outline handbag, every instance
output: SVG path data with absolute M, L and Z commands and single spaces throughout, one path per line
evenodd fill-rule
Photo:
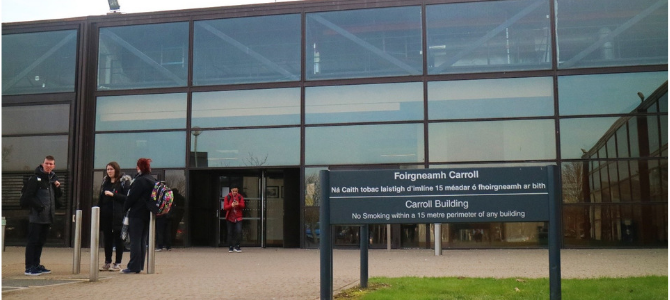
M 129 222 L 128 213 L 129 213 L 128 211 L 124 217 L 121 232 L 121 239 L 125 241 L 129 240 L 128 239 L 128 232 Z

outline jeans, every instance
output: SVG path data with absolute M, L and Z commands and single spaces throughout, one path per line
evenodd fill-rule
M 43 247 L 46 241 L 51 224 L 45 224 L 29 223 L 28 228 L 28 232 L 27 243 L 25 253 L 25 263 L 26 269 L 35 266 L 39 266 Z
M 242 221 L 232 222 L 228 220 L 226 220 L 227 228 L 227 243 L 230 249 L 234 246 L 237 248 L 241 247 L 240 246 L 240 242 L 242 234 Z M 234 231 L 235 238 L 233 241 L 233 232 Z M 234 245 L 233 243 L 234 240 Z
M 156 217 L 156 243 L 157 249 L 164 248 L 171 249 L 171 244 L 172 220 L 169 216 L 162 217 Z
M 139 218 L 129 218 L 129 223 L 130 251 L 130 259 L 126 268 L 134 272 L 138 272 L 143 270 L 145 261 L 148 230 L 150 221 Z
M 116 247 L 116 252 L 115 263 L 120 264 L 122 260 L 124 248 L 124 242 L 121 238 L 121 230 L 112 230 L 111 228 L 107 230 L 103 230 L 103 236 L 105 256 L 105 263 L 112 263 L 112 257 L 113 247 Z

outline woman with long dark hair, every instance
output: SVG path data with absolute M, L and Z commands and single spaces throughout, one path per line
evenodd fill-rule
M 150 217 L 147 202 L 149 203 L 155 180 L 151 173 L 151 166 L 150 168 L 151 159 L 145 158 L 140 158 L 137 162 L 137 169 L 138 173 L 135 177 L 128 193 L 123 209 L 124 213 L 129 210 L 128 216 L 129 220 L 130 252 L 130 259 L 126 269 L 121 270 L 121 274 L 140 273 L 144 267 L 148 232 Z
M 122 260 L 124 248 L 124 244 L 121 238 L 121 232 L 124 213 L 123 207 L 129 187 L 131 178 L 127 175 L 121 173 L 119 163 L 112 161 L 106 165 L 105 175 L 101 185 L 98 205 L 100 208 L 100 229 L 103 234 L 103 238 L 105 254 L 105 263 L 101 269 L 105 271 L 121 271 L 120 265 Z M 114 246 L 116 250 L 116 255 L 114 263 L 112 265 L 112 254 Z

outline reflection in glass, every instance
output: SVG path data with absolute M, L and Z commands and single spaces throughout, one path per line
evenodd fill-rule
M 421 9 L 418 5 L 413 7 L 401 7 L 310 13 L 306 15 L 306 61 L 305 63 L 307 80 L 338 78 L 353 78 L 387 76 L 420 75 L 423 69 L 422 64 Z
M 423 120 L 423 83 L 402 83 L 342 86 L 313 87 L 305 89 L 305 120 L 307 124 L 386 121 Z
M 426 16 L 428 59 L 428 73 L 432 74 L 540 69 L 550 69 L 552 60 L 549 2 L 538 0 L 517 0 L 515 1 L 496 1 L 432 5 L 426 6 Z
M 186 198 L 188 195 L 186 187 L 186 178 L 184 170 L 165 170 L 165 178 L 166 184 L 172 189 L 174 196 L 173 205 L 171 209 L 171 224 L 170 233 L 172 237 L 171 241 L 173 246 L 184 246 L 186 238 Z
M 4 135 L 17 134 L 38 134 L 61 133 L 68 133 L 70 120 L 70 104 L 57 104 L 55 105 L 14 106 L 2 107 L 2 132 Z
M 151 168 L 164 168 L 185 167 L 185 131 L 177 131 L 175 132 L 156 132 L 101 134 L 96 134 L 95 143 L 94 168 L 102 169 L 110 161 L 116 161 L 122 166 L 135 166 L 138 159 L 143 157 L 152 159 Z
M 629 113 L 642 103 L 638 92 L 642 93 L 645 99 L 651 95 L 658 88 L 668 80 L 668 72 L 651 72 L 649 73 L 631 73 L 594 75 L 560 76 L 558 80 L 559 110 L 561 115 L 599 114 L 618 113 Z
M 557 55 L 560 68 L 571 68 L 617 66 L 663 64 L 667 64 L 668 58 L 668 6 L 667 1 L 649 0 L 593 0 L 591 1 L 557 1 L 556 10 L 557 46 L 560 51 Z
M 149 95 L 140 95 L 120 96 L 98 97 L 96 105 L 96 131 L 124 130 L 155 129 L 177 129 L 186 127 L 186 94 L 153 94 Z
M 422 124 L 394 124 L 392 125 L 367 125 L 323 127 L 311 127 L 305 129 L 305 164 L 361 164 L 384 163 L 407 163 L 424 161 L 424 137 Z
M 189 32 L 189 26 L 187 22 L 169 23 L 100 28 L 100 34 L 98 60 L 98 90 L 117 89 L 129 89 L 186 86 L 188 66 Z
M 277 125 L 295 125 L 300 124 L 300 88 L 286 88 L 282 89 L 270 89 L 231 91 L 193 93 L 191 125 L 205 128 L 210 127 L 231 127 Z
M 272 129 L 252 129 L 230 130 L 204 131 L 199 135 L 197 149 L 194 144 L 195 138 L 191 139 L 191 150 L 198 156 L 199 167 L 277 166 L 299 165 L 300 161 L 300 128 L 274 128 Z M 190 166 L 195 167 L 194 153 L 191 153 Z
M 564 205 L 563 210 L 563 242 L 568 247 L 608 247 L 633 246 L 638 247 L 642 246 L 667 247 L 668 238 L 667 223 L 667 204 L 645 205 L 596 205 Z
M 569 159 L 587 157 L 594 158 L 599 157 L 603 158 L 607 156 L 604 151 L 605 147 L 595 148 L 598 142 L 619 119 L 615 117 L 603 117 L 601 118 L 588 118 L 566 119 L 560 120 L 560 128 L 561 156 L 565 159 Z M 636 133 L 629 130 L 630 133 L 634 134 Z M 603 148 L 603 152 L 598 151 Z M 595 155 L 597 152 L 598 156 Z
M 542 116 L 553 116 L 553 84 L 551 78 L 538 77 L 536 78 L 501 79 L 492 79 L 461 81 L 428 82 L 428 91 L 429 119 L 433 120 L 438 119 L 496 118 L 507 117 Z
M 206 85 L 263 82 L 288 81 L 296 81 L 300 79 L 301 18 L 299 14 L 283 15 L 199 21 L 195 22 L 194 37 L 194 64 L 193 77 L 194 85 Z
M 65 92 L 74 92 L 75 84 L 77 49 L 77 31 L 72 30 L 56 31 L 18 34 L 2 34 L 2 95 L 31 94 Z
M 52 155 L 56 160 L 56 170 L 67 170 L 69 166 L 68 161 L 68 135 L 51 135 L 47 136 L 6 137 L 2 137 L 2 171 L 21 171 L 32 172 L 37 166 L 41 164 L 47 155 Z
M 442 123 L 429 123 L 429 153 L 431 162 L 450 161 L 491 161 L 556 159 L 554 120 L 517 120 L 513 121 L 464 122 Z

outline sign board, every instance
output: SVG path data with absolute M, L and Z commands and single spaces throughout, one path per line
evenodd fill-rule
M 560 231 L 559 227 L 560 212 L 557 189 L 557 168 L 553 166 L 540 167 L 475 168 L 403 170 L 320 171 L 320 233 L 321 300 L 333 299 L 333 278 L 332 225 L 361 225 L 361 286 L 366 286 L 367 276 L 367 239 L 368 224 L 402 223 L 407 224 L 430 223 L 479 222 L 532 222 L 545 221 L 549 223 L 548 231 L 550 300 L 561 300 L 560 275 Z
M 330 171 L 330 202 L 331 224 L 445 223 L 464 222 L 534 222 L 549 220 L 549 183 L 547 167 L 509 167 L 507 168 L 469 168 L 447 169 L 345 171 Z

